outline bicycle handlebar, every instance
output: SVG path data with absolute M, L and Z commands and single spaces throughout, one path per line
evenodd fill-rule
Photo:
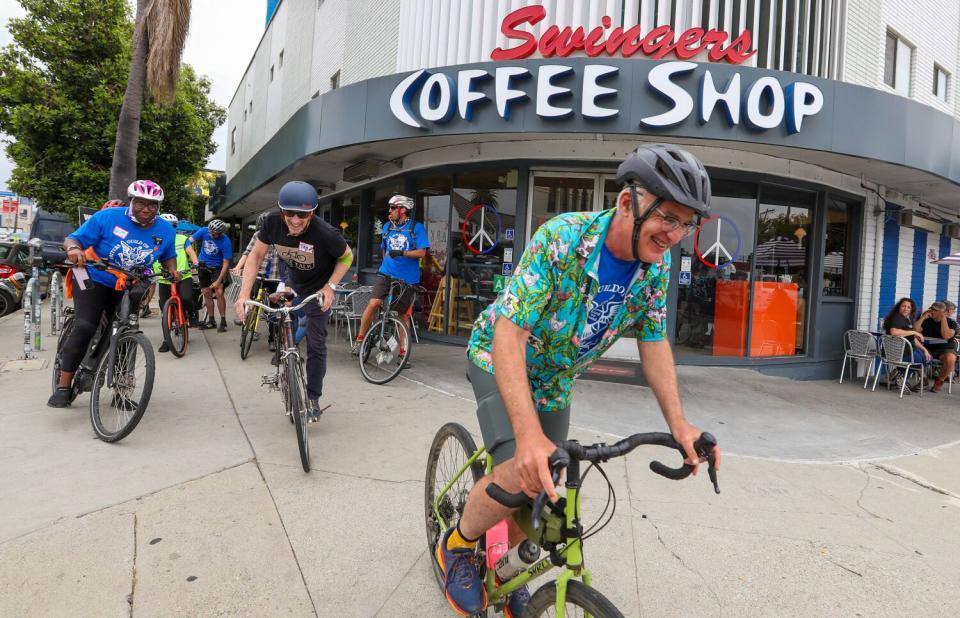
M 260 308 L 270 314 L 277 313 L 290 313 L 298 310 L 310 302 L 316 300 L 322 305 L 324 298 L 323 290 L 320 290 L 315 293 L 308 296 L 295 306 L 274 308 L 254 300 L 248 300 L 244 302 L 245 306 L 255 306 Z
M 571 459 L 596 463 L 625 455 L 641 445 L 658 445 L 676 449 L 684 456 L 683 448 L 669 433 L 660 432 L 636 433 L 611 445 L 600 443 L 592 445 L 582 445 L 574 439 L 557 443 L 557 449 L 548 460 L 554 485 L 559 481 L 560 472 L 570 464 Z M 703 432 L 693 445 L 698 456 L 706 459 L 708 466 L 708 473 L 716 494 L 720 493 L 717 476 L 715 453 L 714 449 L 718 444 L 716 438 L 708 432 Z M 518 508 L 530 503 L 531 499 L 524 492 L 510 493 L 495 483 L 490 483 L 486 489 L 486 494 L 502 505 L 511 508 Z M 679 468 L 671 468 L 654 459 L 650 464 L 650 470 L 672 480 L 682 480 L 692 473 L 694 466 L 684 463 Z M 533 501 L 531 521 L 535 530 L 540 528 L 543 511 L 547 500 L 546 491 L 542 489 Z

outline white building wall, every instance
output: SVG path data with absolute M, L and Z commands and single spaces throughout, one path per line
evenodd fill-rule
M 960 2 L 953 0 L 851 0 L 848 6 L 844 74 L 844 81 L 876 88 L 892 93 L 896 92 L 883 82 L 885 55 L 885 38 L 889 28 L 913 47 L 910 97 L 944 112 L 958 116 L 957 96 L 960 91 L 956 80 L 960 55 Z M 933 95 L 934 62 L 944 68 L 951 76 L 948 101 L 943 103 Z
M 346 28 L 346 19 L 350 2 L 346 0 L 325 0 L 315 11 L 313 35 L 310 45 L 312 49 L 312 65 L 309 81 L 310 85 L 308 98 L 322 94 L 330 90 L 332 76 L 343 68 L 344 60 L 344 47 Z
M 400 0 L 351 1 L 347 19 L 349 35 L 345 43 L 341 85 L 396 73 L 400 15 Z M 426 38 L 436 38 L 428 34 Z
M 274 45 L 272 57 L 276 67 L 276 74 L 282 85 L 278 130 L 298 110 L 308 101 L 313 92 L 310 78 L 314 61 L 315 21 L 316 16 L 319 12 L 315 2 L 304 0 L 283 2 L 287 7 L 287 16 L 285 30 L 286 35 L 283 46 Z M 330 4 L 332 0 L 327 0 L 323 4 Z M 282 64 L 280 57 L 283 52 Z
M 283 2 L 277 8 L 270 26 L 270 44 L 260 46 L 267 51 L 262 63 L 266 66 L 266 75 L 265 128 L 265 136 L 274 134 L 281 127 L 284 119 L 281 112 L 282 106 L 284 80 L 278 67 L 279 63 L 279 51 L 285 48 L 286 41 L 289 7 L 297 2 Z
M 850 282 L 856 284 L 858 292 L 856 324 L 859 329 L 872 330 L 876 325 L 878 310 L 879 284 L 878 271 L 879 257 L 882 253 L 882 245 L 878 247 L 877 243 L 878 237 L 882 240 L 882 232 L 878 235 L 877 225 L 882 223 L 882 215 L 875 213 L 878 200 L 877 195 L 871 192 L 866 195 L 863 211 L 862 224 L 860 272 L 859 271 L 860 282 Z

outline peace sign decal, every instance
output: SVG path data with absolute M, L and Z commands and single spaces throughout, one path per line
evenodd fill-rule
M 703 221 L 694 236 L 694 249 L 698 260 L 709 268 L 722 269 L 729 265 L 738 258 L 741 250 L 742 240 L 740 230 L 733 220 L 726 217 L 715 215 Z M 732 228 L 736 236 L 737 243 L 732 255 L 721 241 L 721 233 L 724 223 Z M 716 224 L 715 242 L 702 252 L 700 246 L 701 235 L 714 220 Z M 711 255 L 715 255 L 713 263 L 708 259 Z M 725 257 L 726 261 L 721 262 L 721 256 Z
M 495 249 L 500 239 L 502 220 L 496 208 L 488 204 L 477 204 L 468 211 L 462 223 L 462 230 L 463 242 L 470 251 L 478 255 L 483 255 L 489 253 Z

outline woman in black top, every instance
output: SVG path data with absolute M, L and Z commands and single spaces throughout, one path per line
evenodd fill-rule
M 923 345 L 924 337 L 914 326 L 914 317 L 917 311 L 915 300 L 905 297 L 900 299 L 885 317 L 883 323 L 883 331 L 890 335 L 905 337 L 910 342 L 914 349 L 913 354 L 913 362 L 926 364 L 930 362 L 931 356 L 929 352 Z

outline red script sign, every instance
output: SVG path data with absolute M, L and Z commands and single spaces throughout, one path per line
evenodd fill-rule
M 510 39 L 520 41 L 518 45 L 506 49 L 498 47 L 491 52 L 491 59 L 497 61 L 527 58 L 539 49 L 543 57 L 566 57 L 577 51 L 584 51 L 587 56 L 615 55 L 619 52 L 624 57 L 630 57 L 638 52 L 655 59 L 661 59 L 671 53 L 679 59 L 688 60 L 709 47 L 709 61 L 717 62 L 723 60 L 731 64 L 740 64 L 758 52 L 752 49 L 750 32 L 745 30 L 725 47 L 725 43 L 729 37 L 728 33 L 714 29 L 690 28 L 675 38 L 675 32 L 668 26 L 658 26 L 644 35 L 637 24 L 625 31 L 619 25 L 607 34 L 612 25 L 612 17 L 604 16 L 601 20 L 602 25 L 587 32 L 579 25 L 575 30 L 568 26 L 561 29 L 555 25 L 549 27 L 538 41 L 533 33 L 517 29 L 524 24 L 535 25 L 547 17 L 546 7 L 534 4 L 509 13 L 502 21 L 501 32 Z

